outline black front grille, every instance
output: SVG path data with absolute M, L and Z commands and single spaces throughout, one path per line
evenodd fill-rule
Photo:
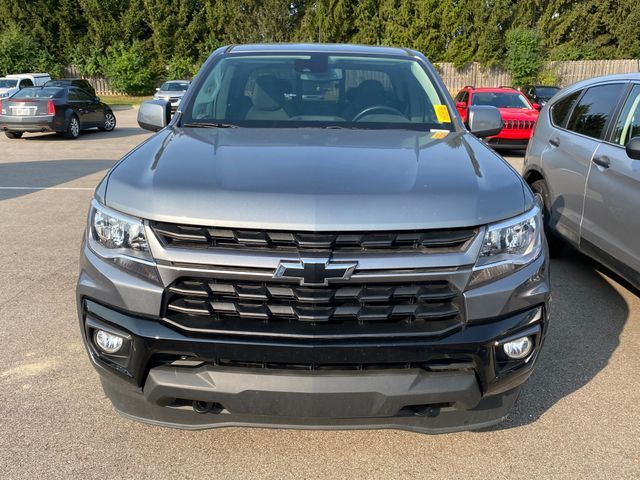
M 477 229 L 472 228 L 402 231 L 337 232 L 301 232 L 233 229 L 184 225 L 156 222 L 150 225 L 165 246 L 188 248 L 206 248 L 211 247 L 241 249 L 249 249 L 302 250 L 306 249 L 335 251 L 340 250 L 362 251 L 373 250 L 419 250 L 445 253 L 463 251 L 477 234 Z
M 535 125 L 535 121 L 521 120 L 505 120 L 505 129 L 512 129 L 521 130 L 523 129 L 528 130 L 532 129 Z
M 165 317 L 172 323 L 187 330 L 225 334 L 247 334 L 292 337 L 300 336 L 336 338 L 354 336 L 421 335 L 438 335 L 456 328 L 462 322 L 460 292 L 447 282 L 421 282 L 404 284 L 363 284 L 347 283 L 322 287 L 303 287 L 294 283 L 231 281 L 184 278 L 177 281 L 166 289 Z

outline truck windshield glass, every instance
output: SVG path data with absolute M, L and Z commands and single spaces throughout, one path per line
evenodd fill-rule
M 531 109 L 532 107 L 522 94 L 514 93 L 490 92 L 478 92 L 473 94 L 472 101 L 472 105 L 484 105 L 493 106 L 497 108 L 521 108 Z
M 560 89 L 556 87 L 536 87 L 536 93 L 539 97 L 546 98 L 550 98 L 557 93 Z
M 0 79 L 0 88 L 13 88 L 17 86 L 17 80 L 9 79 Z
M 388 57 L 316 54 L 302 55 L 271 54 L 267 55 L 230 55 L 221 59 L 207 72 L 197 91 L 184 109 L 183 125 L 206 124 L 231 124 L 243 127 L 304 127 L 385 128 L 426 130 L 431 129 L 453 129 L 450 113 L 439 91 L 425 69 L 415 60 Z
M 185 82 L 186 83 L 170 82 L 165 82 L 160 88 L 161 91 L 186 91 L 188 88 L 189 84 Z

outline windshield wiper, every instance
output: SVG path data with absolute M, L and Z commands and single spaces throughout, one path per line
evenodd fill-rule
M 197 123 L 187 123 L 183 124 L 183 127 L 200 128 L 238 128 L 238 125 L 222 123 L 211 123 L 199 122 Z

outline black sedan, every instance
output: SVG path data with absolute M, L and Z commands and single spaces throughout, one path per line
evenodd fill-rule
M 76 87 L 48 87 L 24 88 L 9 98 L 1 99 L 0 104 L 0 129 L 4 130 L 7 137 L 13 139 L 20 138 L 24 132 L 56 132 L 62 134 L 68 139 L 76 139 L 82 130 L 93 128 L 97 128 L 104 131 L 112 131 L 116 125 L 116 118 L 110 107 L 100 101 L 100 99 Z

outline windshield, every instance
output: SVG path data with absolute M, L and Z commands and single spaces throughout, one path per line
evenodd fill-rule
M 185 82 L 180 83 L 176 82 L 165 82 L 160 88 L 160 90 L 165 91 L 185 91 L 189 88 L 189 83 Z
M 449 111 L 440 93 L 421 64 L 414 59 L 379 57 L 374 56 L 332 55 L 318 53 L 312 54 L 229 55 L 222 58 L 209 71 L 184 111 L 183 125 L 222 124 L 250 127 L 341 127 L 350 128 L 443 129 L 453 129 Z
M 474 92 L 472 99 L 472 105 L 487 105 L 499 108 L 516 108 L 523 109 L 521 108 L 531 109 L 532 107 L 523 95 L 516 92 L 512 93 L 502 92 Z
M 44 87 L 42 88 L 25 88 L 21 90 L 11 97 L 12 99 L 23 98 L 52 98 L 57 96 L 63 91 L 61 88 L 53 87 Z
M 10 79 L 0 79 L 0 88 L 13 88 L 17 86 L 17 84 L 18 80 Z
M 550 98 L 557 93 L 560 89 L 556 87 L 536 87 L 536 93 L 538 97 L 545 98 Z

